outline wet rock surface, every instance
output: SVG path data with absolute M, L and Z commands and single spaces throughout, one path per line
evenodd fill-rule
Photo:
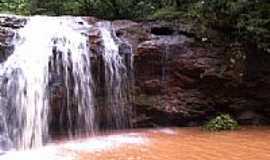
M 13 30 L 8 28 L 2 27 L 0 27 L 0 55 L 1 53 L 0 59 L 0 63 L 4 61 L 11 55 L 14 50 L 14 45 L 12 45 L 12 40 L 15 34 Z
M 138 22 L 138 23 L 123 21 L 122 23 L 117 21 L 115 29 L 120 38 L 124 39 L 132 44 L 134 53 L 135 91 L 135 97 L 134 106 L 137 113 L 135 120 L 138 127 L 142 127 L 166 125 L 192 126 L 202 124 L 206 120 L 218 114 L 223 112 L 232 114 L 240 123 L 249 124 L 268 124 L 270 119 L 268 118 L 270 113 L 268 108 L 270 98 L 268 81 L 270 76 L 269 71 L 269 61 L 270 56 L 261 53 L 250 45 L 246 46 L 230 42 L 225 42 L 220 38 L 214 36 L 218 35 L 215 31 L 206 38 L 196 33 L 195 28 L 186 24 L 175 24 L 160 22 Z M 214 43 L 220 43 L 218 46 Z
M 12 43 L 12 41 L 15 35 L 15 30 L 20 28 L 24 26 L 26 23 L 26 19 L 21 17 L 10 16 L 6 15 L 8 16 L 0 16 L 0 63 L 1 63 L 7 59 L 13 52 L 14 50 L 14 46 Z
M 228 42 L 223 42 L 218 33 L 214 32 L 207 37 L 203 37 L 195 32 L 195 27 L 180 23 L 176 24 L 160 22 L 135 22 L 127 20 L 119 20 L 111 22 L 116 32 L 115 38 L 120 38 L 120 51 L 122 55 L 129 55 L 133 52 L 133 66 L 129 66 L 129 69 L 133 68 L 135 85 L 132 92 L 134 95 L 133 105 L 137 115 L 134 115 L 133 122 L 136 127 L 163 126 L 196 126 L 202 124 L 206 120 L 218 114 L 223 112 L 232 114 L 234 118 L 245 124 L 270 124 L 270 56 L 259 51 L 251 45 Z M 104 63 L 101 56 L 104 49 L 100 33 L 96 24 L 100 20 L 90 17 L 86 18 L 93 28 L 89 34 L 90 49 L 93 54 L 91 54 L 91 64 L 94 81 L 100 85 L 104 83 L 104 74 L 95 75 L 95 73 L 104 71 Z M 25 18 L 4 17 L 0 15 L 0 62 L 3 62 L 13 51 L 12 39 L 16 30 L 26 24 Z M 55 86 L 52 92 L 55 92 L 52 106 L 58 106 L 63 105 L 62 98 L 66 96 L 63 91 L 63 87 L 54 82 Z M 101 87 L 96 93 L 102 104 L 102 99 L 104 92 Z M 128 64 L 132 59 L 125 59 Z
M 21 28 L 25 25 L 27 21 L 26 18 L 16 16 L 8 15 L 4 16 L 0 15 L 0 26 L 5 27 L 11 28 L 13 29 L 17 29 Z

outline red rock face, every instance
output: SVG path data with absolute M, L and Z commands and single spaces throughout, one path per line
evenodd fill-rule
M 198 116 L 203 116 L 207 114 L 207 112 L 211 110 L 207 97 L 199 91 L 200 74 L 202 74 L 205 69 L 209 67 L 207 62 L 200 58 L 202 55 L 196 55 L 195 51 L 189 47 L 192 40 L 185 37 L 176 35 L 168 36 L 157 36 L 156 39 L 143 42 L 137 48 L 134 59 L 136 86 L 140 88 L 137 92 L 138 95 L 145 95 L 144 98 L 155 96 L 156 101 L 149 107 L 157 112 L 168 119 L 163 122 L 159 120 L 160 115 L 156 117 L 151 117 L 157 125 L 170 125 L 186 123 L 187 120 L 194 118 Z M 134 105 L 140 105 L 136 100 Z M 142 97 L 138 96 L 139 100 Z M 205 107 L 204 110 L 200 108 Z
M 115 31 L 123 33 L 119 37 L 133 44 L 134 60 L 135 88 L 136 88 L 134 105 L 137 112 L 135 120 L 139 127 L 162 125 L 182 125 L 186 126 L 202 124 L 207 119 L 219 113 L 224 112 L 231 114 L 242 123 L 269 123 L 267 116 L 269 112 L 265 112 L 270 101 L 269 89 L 269 85 L 265 84 L 270 74 L 261 75 L 270 66 L 265 63 L 259 64 L 262 59 L 269 60 L 269 56 L 252 55 L 253 58 L 250 57 L 252 51 L 255 55 L 258 50 L 250 50 L 250 46 L 247 47 L 236 44 L 231 45 L 230 42 L 218 45 L 210 45 L 213 43 L 203 42 L 192 33 L 189 34 L 185 31 L 181 31 L 181 27 L 173 26 L 167 26 L 158 22 L 144 23 L 125 22 L 124 25 L 118 21 L 116 28 L 122 28 Z M 246 55 L 240 55 L 243 51 Z M 154 27 L 154 32 L 150 30 Z
M 138 23 L 126 20 L 112 22 L 117 36 L 126 43 L 120 45 L 120 52 L 128 53 L 126 42 L 133 47 L 133 67 L 135 84 L 134 89 L 134 109 L 137 115 L 134 115 L 133 122 L 138 127 L 169 125 L 181 125 L 188 126 L 202 124 L 206 120 L 219 113 L 224 112 L 232 114 L 240 122 L 249 124 L 254 123 L 270 123 L 270 56 L 260 52 L 251 45 L 240 44 L 229 42 L 222 42 L 222 36 L 208 37 L 207 42 L 202 42 L 201 38 L 195 33 L 185 24 L 175 24 L 155 22 L 142 22 Z M 91 62 L 93 73 L 102 71 L 103 63 L 100 57 L 104 47 L 100 35 L 100 31 L 95 27 L 95 23 L 100 21 L 92 17 L 85 17 L 93 27 L 89 35 L 90 49 L 92 52 Z M 8 37 L 12 36 L 12 31 L 7 31 L 8 28 L 18 28 L 19 24 L 15 26 L 16 19 L 9 23 L 5 18 L 0 25 L 6 28 L 0 28 L 0 49 L 6 51 Z M 60 88 L 57 93 L 60 97 L 55 96 L 52 105 L 59 106 L 62 104 L 61 100 L 64 96 Z M 104 77 L 93 74 L 94 80 L 102 84 L 104 81 Z M 104 93 L 101 90 L 98 96 L 102 97 Z M 0 59 L 5 57 L 1 51 Z

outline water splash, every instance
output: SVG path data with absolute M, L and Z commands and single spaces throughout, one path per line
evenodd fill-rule
M 97 154 L 100 152 L 112 151 L 112 150 L 130 145 L 135 146 L 140 146 L 148 144 L 148 140 L 145 136 L 135 132 L 134 134 L 128 133 L 117 133 L 112 135 L 98 136 L 85 139 L 81 139 L 63 142 L 61 143 L 51 143 L 46 146 L 41 148 L 23 151 L 10 151 L 3 154 L 2 157 L 0 154 L 0 160 L 22 160 L 20 159 L 35 160 L 37 159 L 42 160 L 73 160 L 80 159 L 80 153 L 86 152 L 89 153 Z

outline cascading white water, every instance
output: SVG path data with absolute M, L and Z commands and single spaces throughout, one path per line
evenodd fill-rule
M 25 27 L 18 30 L 13 42 L 15 46 L 14 52 L 7 60 L 0 64 L 0 150 L 5 146 L 9 148 L 27 149 L 33 147 L 40 146 L 47 142 L 52 134 L 67 134 L 69 138 L 73 138 L 74 136 L 91 135 L 100 128 L 113 129 L 120 129 L 130 127 L 129 115 L 130 109 L 128 87 L 128 69 L 126 65 L 125 59 L 120 53 L 119 47 L 120 41 L 115 35 L 112 28 L 111 23 L 103 22 L 98 25 L 103 43 L 102 61 L 104 66 L 103 70 L 99 73 L 95 73 L 98 76 L 104 76 L 105 80 L 104 84 L 98 83 L 92 79 L 92 73 L 99 71 L 92 70 L 91 57 L 90 46 L 88 34 L 91 28 L 82 18 L 76 17 L 51 17 L 35 16 L 29 18 Z M 96 91 L 102 88 L 105 92 L 102 105 L 97 102 Z M 97 118 L 97 112 L 102 112 L 101 116 Z
M 129 84 L 128 79 L 128 69 L 125 63 L 125 57 L 120 55 L 119 46 L 117 42 L 118 38 L 116 36 L 111 23 L 109 22 L 102 22 L 98 24 L 103 39 L 104 47 L 103 57 L 104 61 L 105 71 L 105 80 L 106 100 L 107 110 L 105 115 L 107 119 L 107 126 L 118 129 L 127 128 L 130 124 L 129 119 L 129 115 L 131 108 L 128 97 L 129 94 L 128 91 Z
M 62 24 L 57 32 L 58 35 L 52 39 L 53 45 L 52 51 L 54 55 L 50 59 L 50 77 L 56 77 L 54 76 L 60 77 L 65 88 L 66 96 L 61 98 L 66 98 L 65 102 L 66 102 L 65 106 L 60 108 L 59 117 L 57 117 L 60 121 L 60 127 L 67 127 L 67 131 L 70 137 L 77 136 L 83 133 L 88 135 L 94 133 L 94 109 L 92 89 L 91 86 L 93 86 L 91 71 L 88 41 L 87 33 L 90 28 L 86 24 L 82 19 L 68 18 L 74 21 L 65 21 L 67 22 Z M 80 20 L 81 25 L 75 22 Z M 66 27 L 68 29 L 62 29 Z M 53 76 L 51 72 L 54 72 Z
M 5 62 L 1 64 L 0 73 L 3 79 L 0 86 L 4 86 L 5 100 L 1 101 L 1 106 L 6 108 L 4 118 L 6 129 L 4 132 L 13 142 L 15 147 L 24 149 L 29 147 L 42 145 L 49 136 L 48 129 L 48 118 L 49 110 L 48 87 L 49 73 L 48 64 L 49 60 L 53 55 L 53 48 L 61 53 L 61 59 L 63 62 L 64 70 L 71 73 L 74 78 L 73 86 L 74 96 L 80 97 L 78 104 L 78 111 L 80 118 L 79 126 L 90 133 L 93 129 L 93 106 L 91 101 L 92 95 L 90 85 L 91 81 L 90 64 L 88 56 L 87 36 L 81 33 L 87 33 L 89 26 L 80 24 L 84 22 L 81 18 L 61 17 L 56 18 L 50 17 L 41 17 L 37 16 L 29 18 L 27 25 L 23 28 L 19 30 L 17 36 L 14 41 L 16 47 L 14 52 Z M 68 77 L 66 73 L 65 82 L 68 83 Z M 72 71 L 67 70 L 72 66 Z M 70 116 L 68 120 L 72 121 Z M 69 87 L 67 83 L 65 87 Z

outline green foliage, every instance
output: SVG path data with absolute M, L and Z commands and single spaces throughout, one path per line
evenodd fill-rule
M 204 127 L 204 129 L 208 130 L 209 131 L 215 131 L 230 130 L 234 130 L 240 127 L 239 126 L 238 124 L 230 115 L 226 114 L 222 114 L 213 119 L 208 122 Z
M 109 19 L 123 19 L 125 18 L 132 19 L 136 17 L 142 17 L 151 13 L 155 8 L 152 4 L 146 1 L 138 0 L 98 0 L 94 2 L 90 5 L 94 8 L 92 8 L 92 15 L 96 15 L 96 16 Z M 88 11 L 88 14 L 91 13 L 91 11 Z
M 195 22 L 203 28 L 210 29 L 210 28 L 224 32 L 225 38 L 231 41 L 239 42 L 243 43 L 247 42 L 256 44 L 258 48 L 270 53 L 270 1 L 268 0 L 203 0 L 179 0 L 175 3 L 170 5 L 166 4 L 157 9 L 155 13 L 151 16 L 151 19 L 168 19 L 166 20 L 187 18 Z
M 165 7 L 167 8 L 162 8 L 157 10 L 156 12 L 155 10 L 155 13 L 149 16 L 148 15 L 148 19 L 152 19 L 157 20 L 157 19 L 161 20 L 164 19 L 168 20 L 172 19 L 176 19 L 183 15 L 184 14 L 183 12 L 178 10 L 174 7 Z
M 0 0 L 0 10 L 3 12 L 8 12 L 25 15 L 31 14 L 32 15 L 41 14 L 50 15 L 64 15 L 68 14 L 73 15 L 90 15 L 108 19 L 121 19 L 126 18 L 131 19 L 138 18 L 142 18 L 153 13 L 157 6 L 154 0 Z
M 29 0 L 0 0 L 0 9 L 2 12 L 11 13 L 27 15 L 29 14 Z
M 243 40 L 247 41 L 256 42 L 259 48 L 266 50 L 270 49 L 270 2 L 265 0 L 247 1 L 249 0 L 208 0 L 198 9 L 202 13 L 202 17 L 209 22 L 209 26 L 214 27 L 226 29 L 226 31 L 230 33 L 230 36 L 239 41 Z
M 3 12 L 9 12 L 17 14 L 28 15 L 42 14 L 51 15 L 88 15 L 108 19 L 135 19 L 143 20 L 148 18 L 153 19 L 163 19 L 167 20 L 188 18 L 202 26 L 205 30 L 211 28 L 222 30 L 230 40 L 237 41 L 248 41 L 257 44 L 258 47 L 270 53 L 270 0 L 0 0 L 0 10 Z

